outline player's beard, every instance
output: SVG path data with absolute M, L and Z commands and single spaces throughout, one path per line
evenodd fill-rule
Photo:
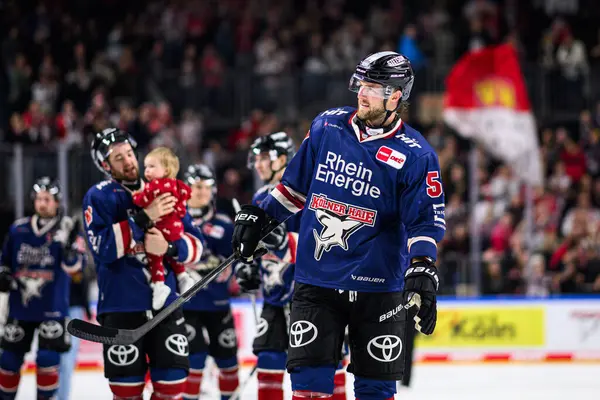
M 360 107 L 356 115 L 369 126 L 377 127 L 384 123 L 384 119 L 386 114 L 386 110 L 382 107 L 375 108 L 371 104 L 368 108 Z
M 132 166 L 118 172 L 114 171 L 113 172 L 113 178 L 118 181 L 133 182 L 135 182 L 139 180 L 139 171 L 137 167 L 138 166 Z
M 45 208 L 41 208 L 38 210 L 36 210 L 36 213 L 40 218 L 45 219 L 50 219 L 55 217 L 57 213 L 55 212 L 49 212 L 51 211 Z

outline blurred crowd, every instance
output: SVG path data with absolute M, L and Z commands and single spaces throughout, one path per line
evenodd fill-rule
M 440 250 L 445 293 L 451 294 L 474 283 L 469 237 L 479 235 L 483 249 L 481 283 L 483 294 L 505 293 L 539 295 L 600 292 L 600 75 L 592 72 L 600 66 L 600 31 L 594 22 L 600 18 L 600 5 L 594 1 L 438 0 L 411 1 L 285 0 L 170 0 L 134 2 L 111 0 L 8 0 L 0 3 L 1 36 L 0 125 L 3 146 L 20 143 L 30 152 L 61 146 L 86 154 L 93 133 L 113 125 L 131 132 L 142 151 L 160 145 L 171 147 L 181 155 L 184 164 L 201 161 L 215 168 L 219 181 L 219 205 L 230 212 L 231 197 L 246 203 L 260 184 L 246 166 L 248 146 L 255 137 L 283 129 L 299 144 L 317 111 L 336 106 L 354 104 L 355 96 L 346 89 L 350 73 L 360 58 L 372 51 L 396 50 L 410 58 L 417 76 L 410 113 L 404 118 L 421 131 L 437 149 L 444 174 L 447 206 L 446 218 L 449 229 Z M 443 77 L 462 53 L 508 40 L 519 50 L 538 121 L 546 178 L 544 188 L 535 188 L 533 214 L 529 224 L 525 214 L 526 191 L 509 168 L 481 153 L 477 171 L 468 168 L 470 146 L 436 119 L 421 120 L 419 96 L 443 92 Z M 479 182 L 480 197 L 474 207 L 468 202 L 472 173 Z M 474 215 L 480 229 L 473 233 L 469 220 Z M 541 85 L 538 76 L 546 76 L 548 84 Z M 97 175 L 81 180 L 92 184 Z

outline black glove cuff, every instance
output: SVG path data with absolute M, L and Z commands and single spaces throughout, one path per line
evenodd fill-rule
M 177 258 L 178 254 L 178 249 L 176 246 L 169 242 L 168 245 L 167 251 L 166 251 L 165 255 L 172 258 Z
M 141 229 L 146 230 L 150 229 L 153 225 L 152 221 L 148 215 L 142 210 L 137 213 L 131 217 L 134 223 L 140 227 Z
M 425 276 L 432 281 L 434 292 L 437 292 L 439 288 L 439 281 L 438 272 L 436 266 L 432 263 L 422 261 L 418 261 L 412 263 L 407 270 L 405 274 L 405 284 L 410 278 L 414 279 L 423 276 Z M 409 289 L 424 289 L 422 288 L 410 287 Z

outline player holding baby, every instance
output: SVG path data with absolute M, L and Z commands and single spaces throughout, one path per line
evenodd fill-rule
M 158 147 L 151 151 L 144 159 L 144 176 L 147 182 L 142 189 L 133 193 L 133 203 L 139 207 L 144 208 L 151 204 L 153 200 L 161 194 L 168 193 L 174 196 L 177 200 L 173 212 L 162 217 L 154 223 L 156 228 L 160 230 L 167 241 L 172 242 L 189 240 L 183 235 L 184 229 L 182 221 L 186 214 L 187 201 L 192 193 L 190 187 L 176 178 L 179 168 L 179 160 L 172 150 L 165 147 Z M 163 262 L 163 257 L 147 253 L 147 257 L 151 275 L 151 285 L 153 290 L 152 307 L 157 310 L 163 307 L 171 291 L 170 287 L 165 284 L 165 270 Z M 184 264 L 172 258 L 167 257 L 172 270 L 176 275 L 180 292 L 184 293 L 196 282 L 186 271 Z

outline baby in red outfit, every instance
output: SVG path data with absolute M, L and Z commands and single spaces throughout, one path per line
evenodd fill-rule
M 156 228 L 160 230 L 167 241 L 172 242 L 183 239 L 184 228 L 182 220 L 186 213 L 186 203 L 191 194 L 191 188 L 176 178 L 179 168 L 179 161 L 177 157 L 169 148 L 160 147 L 153 150 L 144 158 L 144 176 L 148 182 L 144 186 L 142 190 L 133 193 L 133 203 L 140 207 L 144 208 L 151 204 L 154 199 L 161 194 L 168 193 L 174 196 L 177 200 L 173 212 L 160 218 L 155 223 Z M 162 308 L 171 291 L 170 287 L 165 284 L 165 273 L 163 261 L 163 256 L 158 256 L 147 253 L 147 258 L 150 269 L 153 293 L 152 305 L 155 310 Z M 183 264 L 173 259 L 168 260 L 176 276 L 181 293 L 186 292 L 196 281 L 187 273 Z

